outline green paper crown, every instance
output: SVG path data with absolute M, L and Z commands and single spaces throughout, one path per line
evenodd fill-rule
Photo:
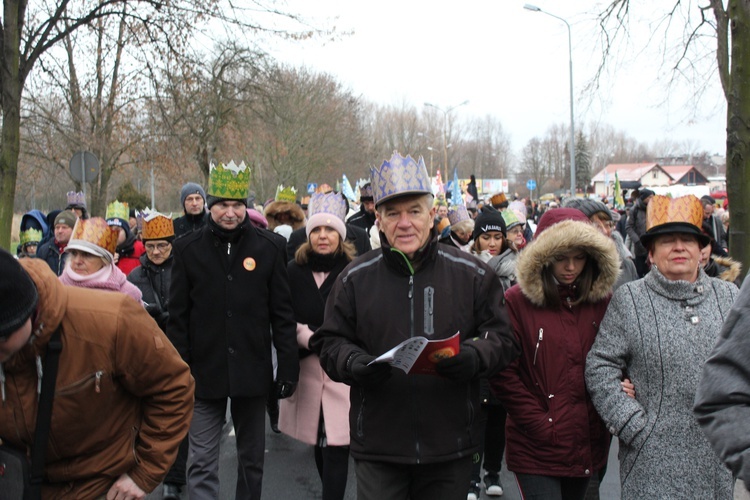
M 276 190 L 275 201 L 284 202 L 295 203 L 297 190 L 293 187 L 289 187 L 285 188 L 283 185 L 279 185 Z
M 41 230 L 31 228 L 20 232 L 20 245 L 22 246 L 31 243 L 38 243 L 42 240 L 43 234 Z
M 105 218 L 108 219 L 118 218 L 128 222 L 129 218 L 129 210 L 128 203 L 115 200 L 108 205 Z
M 209 171 L 209 177 L 207 194 L 221 199 L 246 200 L 249 193 L 250 169 L 242 162 L 238 165 L 231 161 L 226 165 L 222 164 L 216 165 L 211 164 Z

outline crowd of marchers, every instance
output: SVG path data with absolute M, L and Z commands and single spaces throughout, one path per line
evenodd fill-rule
M 131 211 L 126 203 L 112 201 L 103 218 L 89 215 L 83 193 L 68 192 L 68 206 L 46 215 L 36 210 L 23 215 L 17 255 L 0 250 L 0 451 L 10 447 L 44 468 L 39 490 L 26 476 L 15 479 L 42 498 L 141 499 L 160 486 L 162 498 L 219 499 L 219 455 L 227 411 L 236 434 L 236 498 L 261 498 L 267 415 L 273 430 L 312 446 L 324 500 L 343 500 L 352 457 L 358 499 L 474 499 L 504 495 L 500 474 L 504 461 L 523 499 L 597 499 L 613 438 L 619 440 L 621 498 L 743 498 L 750 483 L 750 330 L 747 324 L 750 284 L 743 285 L 740 265 L 728 256 L 728 210 L 709 198 L 658 196 L 646 188 L 629 193 L 627 207 L 618 210 L 595 198 L 575 197 L 541 204 L 500 193 L 480 197 L 473 175 L 461 194 L 435 194 L 423 160 L 395 153 L 370 172 L 352 200 L 324 184 L 300 202 L 294 189 L 281 187 L 262 207 L 248 201 L 250 176 L 245 163 L 211 165 L 207 187 L 187 182 L 179 194 L 184 214 L 176 219 L 153 210 Z M 51 417 L 41 408 L 43 378 L 55 380 Z M 58 367 L 46 362 L 61 342 Z

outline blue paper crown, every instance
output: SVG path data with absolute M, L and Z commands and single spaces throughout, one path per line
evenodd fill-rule
M 385 160 L 379 168 L 371 167 L 371 182 L 376 206 L 393 198 L 405 195 L 432 194 L 430 179 L 422 157 L 417 162 L 408 155 L 404 158 L 395 150 L 389 162 Z
M 344 221 L 346 217 L 347 209 L 345 200 L 340 194 L 334 193 L 328 193 L 324 194 L 320 193 L 314 193 L 311 197 L 308 207 L 308 216 L 310 217 L 318 213 L 324 213 L 333 215 Z

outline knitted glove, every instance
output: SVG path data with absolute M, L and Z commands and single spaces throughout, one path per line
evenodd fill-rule
M 470 347 L 462 347 L 461 351 L 453 357 L 443 359 L 436 364 L 436 370 L 438 374 L 442 376 L 458 382 L 467 382 L 477 376 L 481 367 L 481 363 L 478 352 L 474 349 Z

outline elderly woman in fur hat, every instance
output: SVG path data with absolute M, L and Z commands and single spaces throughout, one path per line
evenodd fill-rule
M 596 336 L 619 272 L 619 260 L 613 242 L 598 231 L 580 210 L 561 208 L 548 211 L 541 217 L 534 240 L 519 254 L 516 269 L 518 284 L 508 290 L 505 296 L 514 331 L 523 347 L 521 357 L 491 379 L 492 388 L 507 411 L 506 438 L 506 460 L 509 470 L 514 472 L 524 498 L 554 498 L 583 499 L 590 481 L 606 464 L 610 438 L 587 393 L 584 378 L 585 358 Z
M 693 406 L 703 366 L 712 350 L 737 294 L 737 287 L 732 283 L 707 276 L 700 263 L 700 250 L 711 241 L 700 229 L 703 215 L 700 201 L 691 195 L 673 199 L 656 195 L 648 205 L 646 216 L 647 232 L 640 238 L 651 264 L 651 271 L 642 279 L 625 284 L 615 292 L 595 342 L 586 359 L 586 383 L 595 406 L 611 433 L 620 439 L 620 481 L 623 500 L 647 498 L 707 498 L 728 500 L 732 498 L 732 475 L 716 456 L 693 415 Z M 635 387 L 636 397 L 628 397 L 618 390 L 619 381 L 627 373 Z

